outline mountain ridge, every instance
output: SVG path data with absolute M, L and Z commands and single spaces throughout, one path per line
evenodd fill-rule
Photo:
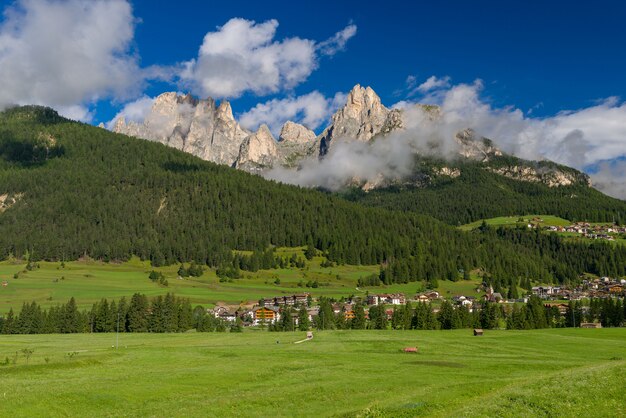
M 213 99 L 199 100 L 188 95 L 180 96 L 175 93 L 164 93 L 157 98 L 143 124 L 117 119 L 112 131 L 163 143 L 190 153 L 206 160 L 260 174 L 277 167 L 296 169 L 306 159 L 325 158 L 337 141 L 348 140 L 367 142 L 383 140 L 392 133 L 405 131 L 406 125 L 405 111 L 386 108 L 371 87 L 363 87 L 358 84 L 349 92 L 345 105 L 332 116 L 331 123 L 318 135 L 304 126 L 291 121 L 284 123 L 277 141 L 269 131 L 262 126 L 254 133 L 240 126 L 233 116 L 229 101 L 222 101 L 218 107 Z M 553 176 L 538 172 L 524 160 L 517 160 L 522 165 L 492 169 L 493 173 L 523 181 L 540 182 L 552 187 L 567 186 L 578 182 L 592 186 L 589 177 L 582 173 L 574 175 L 553 165 Z M 486 162 L 503 154 L 490 139 L 479 137 L 471 128 L 457 131 L 453 138 L 456 156 Z M 425 121 L 436 122 L 442 116 L 438 106 L 418 104 L 413 108 L 423 112 Z M 365 183 L 366 190 L 388 186 L 402 179 L 379 176 L 376 181 Z M 346 187 L 361 182 L 358 178 L 346 179 Z M 432 145 L 434 152 L 438 152 L 436 143 Z

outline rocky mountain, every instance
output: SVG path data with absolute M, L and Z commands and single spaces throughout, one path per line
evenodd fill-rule
M 346 104 L 333 115 L 329 126 L 318 136 L 305 126 L 289 121 L 282 128 L 277 141 L 266 125 L 262 125 L 255 133 L 243 128 L 235 119 L 229 102 L 223 100 L 219 105 L 212 99 L 198 100 L 189 95 L 181 96 L 174 93 L 165 93 L 156 98 L 151 110 L 143 123 L 127 122 L 122 118 L 116 121 L 113 131 L 159 142 L 192 154 L 206 160 L 251 172 L 258 173 L 279 166 L 296 169 L 304 158 L 324 158 L 338 140 L 352 140 L 368 142 L 382 140 L 393 132 L 406 130 L 406 111 L 386 108 L 372 88 L 356 85 L 348 94 Z M 517 159 L 512 166 L 489 166 L 490 162 L 504 155 L 489 139 L 481 137 L 469 128 L 457 133 L 454 138 L 458 158 L 484 163 L 484 169 L 503 176 L 526 182 L 539 182 L 551 187 L 566 186 L 576 183 L 588 184 L 589 180 L 583 173 L 563 171 L 556 165 L 537 170 L 532 163 Z M 441 108 L 431 105 L 415 105 L 424 114 L 426 123 L 436 123 L 441 117 Z M 365 189 L 388 186 L 403 179 L 388 179 L 381 176 L 376 181 L 362 182 Z M 461 173 L 459 168 L 452 168 L 426 173 L 428 177 L 447 176 L 451 173 L 458 177 Z M 413 176 L 415 185 L 425 186 L 424 176 Z M 361 183 L 359 179 L 351 178 L 346 182 L 353 185 Z
M 339 139 L 354 139 L 367 142 L 383 131 L 390 132 L 403 126 L 399 110 L 390 110 L 383 106 L 379 97 L 370 87 L 364 88 L 357 84 L 348 95 L 346 105 L 333 115 L 331 124 L 320 136 L 320 154 L 325 155 L 329 150 L 333 142 Z
M 583 271 L 605 276 L 604 268 L 623 274 L 626 252 L 610 245 L 588 253 L 588 245 L 571 245 L 550 240 L 538 250 L 536 236 L 502 238 L 491 233 L 467 234 L 452 227 L 460 214 L 474 220 L 486 208 L 501 213 L 553 213 L 596 222 L 609 221 L 625 212 L 626 203 L 612 199 L 592 189 L 576 190 L 577 198 L 563 198 L 558 192 L 572 194 L 571 189 L 548 189 L 542 185 L 518 182 L 480 169 L 474 163 L 454 180 L 467 180 L 471 169 L 478 173 L 475 190 L 462 183 L 443 198 L 438 194 L 428 199 L 433 190 L 419 189 L 423 196 L 379 190 L 364 193 L 369 200 L 353 204 L 333 194 L 281 184 L 210 162 L 156 143 L 116 134 L 90 125 L 63 119 L 50 109 L 33 106 L 0 111 L 0 259 L 28 253 L 28 259 L 58 261 L 90 257 L 106 262 L 128 260 L 132 255 L 151 262 L 156 267 L 192 261 L 218 268 L 238 267 L 232 256 L 235 251 L 251 251 L 273 247 L 294 247 L 312 244 L 336 263 L 377 265 L 406 258 L 418 272 L 433 271 L 434 277 L 457 278 L 459 265 L 472 269 L 480 267 L 498 277 L 497 271 L 506 271 L 514 278 L 524 276 L 575 280 Z M 204 130 L 213 132 L 213 140 L 227 129 L 236 132 L 228 106 L 173 96 L 158 102 L 188 109 L 188 115 L 172 120 L 161 140 L 187 147 L 193 144 L 194 123 L 205 122 Z M 283 143 L 307 145 L 314 137 L 304 128 L 290 124 L 276 142 L 265 125 L 246 137 L 237 153 L 236 165 L 243 168 L 256 160 L 270 164 Z M 453 224 L 448 226 L 432 217 L 419 215 L 401 205 L 413 203 Z M 510 198 L 511 208 L 494 200 L 519 184 L 525 189 Z M 486 175 L 502 180 L 492 187 L 484 182 Z M 373 208 L 375 197 L 393 210 Z M 213 153 L 215 142 L 206 141 L 206 150 Z M 523 197 L 528 205 L 518 211 Z M 588 260 L 589 269 L 577 261 Z M 159 120 L 150 118 L 151 127 Z
M 251 172 L 257 172 L 272 167 L 279 162 L 280 158 L 277 142 L 272 135 L 268 127 L 264 124 L 253 134 L 246 137 L 240 147 L 238 156 L 235 162 L 235 168 L 242 169 Z
M 228 101 L 222 101 L 219 105 L 211 98 L 204 100 L 198 100 L 189 95 L 181 96 L 171 91 L 158 96 L 143 123 L 138 123 L 121 118 L 116 121 L 112 131 L 158 142 L 189 153 L 205 160 L 253 172 L 259 172 L 277 165 L 295 166 L 301 159 L 311 155 L 319 154 L 315 132 L 301 125 L 293 122 L 288 122 L 283 126 L 278 142 L 264 124 L 255 132 L 251 132 L 240 125 L 233 116 L 232 109 Z
M 300 124 L 288 121 L 283 126 L 280 132 L 278 146 L 279 144 L 280 161 L 283 166 L 292 168 L 297 167 L 298 163 L 304 158 L 319 154 L 319 143 L 315 133 L 311 130 Z
M 218 106 L 213 99 L 198 100 L 188 95 L 183 97 L 171 92 L 162 94 L 156 98 L 150 112 L 142 124 L 131 122 L 127 123 L 122 117 L 116 121 L 113 131 L 119 133 L 155 141 L 192 154 L 206 160 L 231 166 L 235 164 L 238 157 L 242 143 L 252 133 L 240 126 L 234 118 L 229 101 L 222 101 Z

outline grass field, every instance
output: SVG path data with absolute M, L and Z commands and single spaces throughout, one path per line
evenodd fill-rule
M 358 293 L 355 282 L 360 278 L 378 272 L 379 266 L 340 266 L 328 268 L 321 268 L 322 257 L 317 257 L 304 269 L 288 269 L 259 271 L 254 273 L 244 272 L 244 278 L 221 283 L 213 270 L 207 269 L 200 278 L 177 279 L 178 265 L 156 268 L 165 275 L 169 283 L 167 287 L 151 282 L 147 276 L 152 269 L 149 263 L 134 259 L 124 263 L 105 263 L 93 261 L 81 261 L 65 262 L 65 268 L 61 267 L 61 263 L 39 262 L 40 268 L 29 271 L 25 270 L 25 262 L 0 262 L 0 281 L 7 281 L 7 286 L 0 287 L 0 314 L 10 309 L 19 309 L 23 302 L 35 301 L 44 307 L 65 303 L 73 295 L 81 309 L 88 308 L 101 298 L 116 299 L 138 292 L 151 296 L 162 295 L 170 291 L 181 297 L 190 298 L 193 304 L 212 305 L 218 303 L 236 304 L 256 301 L 260 298 L 307 291 L 316 296 L 322 295 L 340 297 Z M 298 287 L 298 282 L 319 281 L 319 288 Z M 280 284 L 273 284 L 278 277 Z M 19 273 L 18 279 L 14 278 L 15 273 Z
M 244 278 L 221 283 L 213 270 L 207 269 L 200 278 L 177 279 L 178 265 L 156 268 L 165 275 L 169 284 L 166 288 L 150 281 L 147 277 L 152 269 L 149 263 L 134 258 L 124 263 L 106 263 L 94 261 L 79 261 L 65 262 L 65 268 L 58 262 L 39 262 L 40 268 L 29 271 L 25 269 L 26 263 L 22 261 L 0 261 L 0 281 L 7 281 L 7 286 L 0 287 L 0 315 L 12 308 L 18 312 L 23 303 L 35 301 L 45 308 L 67 302 L 70 297 L 74 297 L 80 309 L 89 309 L 93 303 L 103 298 L 116 300 L 124 296 L 128 298 L 137 291 L 151 297 L 172 292 L 181 297 L 189 298 L 194 305 L 199 304 L 209 307 L 219 303 L 233 305 L 255 302 L 261 298 L 305 292 L 310 292 L 315 298 L 322 295 L 336 298 L 373 293 L 403 292 L 407 295 L 414 295 L 423 285 L 418 282 L 385 286 L 356 288 L 357 279 L 379 273 L 379 266 L 356 266 L 346 265 L 321 268 L 323 257 L 316 257 L 303 269 L 262 270 L 254 273 L 243 272 Z M 450 297 L 458 294 L 473 295 L 480 279 L 474 276 L 472 281 L 451 282 L 440 280 L 438 289 L 442 295 Z M 281 248 L 278 253 L 288 257 L 294 252 L 303 257 L 303 248 Z M 310 281 L 318 281 L 319 288 L 308 288 L 297 285 Z M 277 277 L 281 284 L 274 284 Z M 17 272 L 19 278 L 13 278 Z
M 8 356 L 10 364 L 1 366 L 0 416 L 15 417 L 53 416 L 183 416 L 187 417 L 226 416 L 386 416 L 390 417 L 419 416 L 491 417 L 496 416 L 626 416 L 626 329 L 554 329 L 533 331 L 487 331 L 483 337 L 472 337 L 470 330 L 442 331 L 335 331 L 315 332 L 314 340 L 299 344 L 292 343 L 303 338 L 303 333 L 273 333 L 249 330 L 241 334 L 120 334 L 120 350 L 114 350 L 115 334 L 0 336 L 0 361 Z M 404 354 L 399 351 L 405 346 L 419 346 L 419 354 Z M 34 350 L 28 364 L 20 350 L 25 348 Z M 16 350 L 18 354 L 16 365 L 11 364 Z
M 526 225 L 530 223 L 537 223 L 541 226 L 567 226 L 571 224 L 571 221 L 558 217 L 550 215 L 525 215 L 519 216 L 498 217 L 484 220 L 489 225 L 497 227 L 502 226 L 515 226 L 519 223 L 519 219 L 522 218 L 523 220 L 521 224 Z M 483 220 L 481 220 L 472 223 L 460 226 L 459 229 L 467 231 L 478 228 L 482 224 Z M 532 219 L 537 219 L 541 219 L 541 222 L 536 222 Z
M 496 227 L 505 226 L 514 227 L 518 225 L 528 225 L 529 223 L 538 224 L 542 227 L 549 226 L 570 226 L 572 222 L 562 218 L 550 215 L 525 215 L 521 216 L 498 217 L 484 220 L 488 225 Z M 587 243 L 592 242 L 592 240 L 581 236 L 581 234 L 570 232 L 549 232 L 555 233 L 569 241 L 576 242 L 582 242 Z M 457 227 L 464 231 L 470 231 L 481 226 L 483 220 Z M 626 239 L 618 238 L 610 242 L 614 245 L 626 245 Z M 590 225 L 611 225 L 608 223 L 590 223 Z M 541 219 L 541 222 L 532 221 L 537 218 Z M 518 221 L 522 218 L 523 222 Z

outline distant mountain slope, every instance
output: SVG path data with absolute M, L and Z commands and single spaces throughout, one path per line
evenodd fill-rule
M 609 197 L 588 186 L 588 176 L 575 170 L 549 162 L 531 162 L 508 156 L 496 156 L 487 161 L 458 160 L 454 162 L 423 159 L 418 159 L 413 177 L 384 188 L 373 189 L 366 192 L 357 187 L 341 193 L 342 197 L 365 205 L 429 215 L 453 225 L 459 225 L 491 217 L 536 213 L 553 214 L 573 221 L 582 220 L 602 222 L 626 222 L 626 202 Z M 555 182 L 566 184 L 558 187 L 549 187 Z
M 602 245 L 569 245 L 554 237 L 533 237 L 522 231 L 520 235 L 500 235 L 492 231 L 461 232 L 430 217 L 358 205 L 325 193 L 275 183 L 247 173 L 201 160 L 191 155 L 157 143 L 115 134 L 106 130 L 60 118 L 53 110 L 39 107 L 21 107 L 0 113 L 0 258 L 28 253 L 32 259 L 69 260 L 85 255 L 104 260 L 124 260 L 134 254 L 160 265 L 193 260 L 215 266 L 232 261 L 232 249 L 249 250 L 278 246 L 313 245 L 337 263 L 387 265 L 386 280 L 400 281 L 449 279 L 457 281 L 467 269 L 479 268 L 503 284 L 516 282 L 522 277 L 545 281 L 576 280 L 579 273 L 624 274 L 626 250 Z

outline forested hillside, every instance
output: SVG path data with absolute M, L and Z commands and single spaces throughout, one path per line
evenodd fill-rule
M 626 222 L 626 202 L 609 197 L 580 181 L 568 186 L 550 187 L 540 182 L 523 181 L 505 177 L 492 171 L 508 166 L 538 164 L 537 171 L 551 169 L 550 164 L 560 171 L 570 171 L 573 177 L 583 175 L 575 170 L 547 162 L 539 163 L 525 161 L 509 156 L 502 156 L 483 163 L 469 160 L 458 160 L 453 162 L 435 161 L 424 159 L 416 163 L 416 176 L 420 185 L 399 185 L 365 192 L 360 189 L 352 189 L 341 194 L 344 198 L 369 206 L 380 207 L 429 215 L 453 225 L 460 225 L 483 219 L 499 216 L 510 216 L 537 213 L 549 214 L 565 218 L 572 221 L 619 222 Z M 457 178 L 443 175 L 433 176 L 432 171 L 443 166 L 458 170 L 460 174 Z
M 311 245 L 326 253 L 330 260 L 340 263 L 359 264 L 390 263 L 397 259 L 412 267 L 402 279 L 459 279 L 467 269 L 483 268 L 509 281 L 521 277 L 572 280 L 585 271 L 600 274 L 624 273 L 626 248 L 605 246 L 599 251 L 584 245 L 565 244 L 557 238 L 547 243 L 532 237 L 524 239 L 483 231 L 464 233 L 426 216 L 363 206 L 321 192 L 273 183 L 256 176 L 200 160 L 190 155 L 156 143 L 114 134 L 103 129 L 62 119 L 51 109 L 23 106 L 0 114 L 0 259 L 27 254 L 31 259 L 70 260 L 86 255 L 103 260 L 125 260 L 134 254 L 160 265 L 192 260 L 215 267 L 232 262 L 232 250 L 260 250 L 272 246 Z M 565 255 L 578 261 L 571 265 Z

